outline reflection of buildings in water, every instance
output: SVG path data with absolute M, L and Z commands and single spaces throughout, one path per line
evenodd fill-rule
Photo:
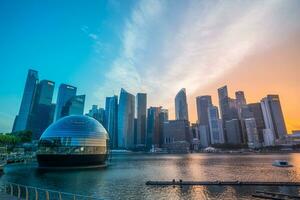
M 204 193 L 206 197 L 213 199 L 222 199 L 220 198 L 226 189 L 226 187 L 222 186 L 203 186 L 203 193 Z
M 291 169 L 293 170 L 292 176 L 292 180 L 299 181 L 300 181 L 300 158 L 299 154 L 290 154 L 290 161 L 293 166 Z

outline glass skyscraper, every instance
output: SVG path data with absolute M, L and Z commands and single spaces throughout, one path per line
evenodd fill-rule
M 224 143 L 224 135 L 223 130 L 222 121 L 219 117 L 219 115 L 218 108 L 215 106 L 211 106 L 209 107 L 208 108 L 208 115 L 210 134 L 210 140 L 211 144 L 220 144 Z
M 186 92 L 185 88 L 182 88 L 177 94 L 175 98 L 175 114 L 176 120 L 189 120 L 188 115 L 188 106 L 187 101 Z
M 162 130 L 160 130 L 160 117 L 161 107 L 150 107 L 149 109 L 148 107 L 147 126 L 147 148 L 151 148 L 152 145 L 156 146 L 154 147 L 158 147 L 160 146 Z
M 135 147 L 134 140 L 134 127 L 135 107 L 135 99 L 134 95 L 130 94 L 126 90 L 122 88 L 120 92 L 120 96 L 118 110 L 118 148 L 122 148 L 131 149 Z
M 143 93 L 138 93 L 136 97 L 137 101 L 137 126 L 137 145 L 140 146 L 144 146 L 146 141 L 146 120 L 147 102 L 147 94 Z
M 52 102 L 53 95 L 55 84 L 53 81 L 46 80 L 42 80 L 38 84 L 34 100 L 33 107 L 32 111 L 30 115 L 29 125 L 29 130 L 31 130 L 33 134 L 33 139 L 35 140 L 39 139 L 44 130 L 53 122 L 53 119 L 55 106 Z
M 38 72 L 34 70 L 30 69 L 28 72 L 22 99 L 18 115 L 16 116 L 13 129 L 12 132 L 26 130 L 28 127 L 28 123 L 31 111 L 32 111 L 34 99 L 38 82 Z
M 118 146 L 118 105 L 118 97 L 119 96 L 115 95 L 111 97 L 106 97 L 105 114 L 105 118 L 106 128 L 108 132 L 110 139 L 110 144 L 111 148 L 117 148 Z
M 62 117 L 62 110 L 65 105 L 72 97 L 76 96 L 76 94 L 77 88 L 73 86 L 65 84 L 61 84 L 59 88 L 57 100 L 55 112 L 55 121 Z
M 197 113 L 198 119 L 198 123 L 202 125 L 207 125 L 209 124 L 208 115 L 208 107 L 212 106 L 212 101 L 211 96 L 207 95 L 206 96 L 202 96 L 196 97 Z

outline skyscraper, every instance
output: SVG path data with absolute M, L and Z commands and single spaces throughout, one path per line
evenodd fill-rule
M 208 107 L 208 116 L 210 131 L 210 140 L 211 144 L 223 144 L 224 142 L 224 135 L 223 130 L 222 121 L 219 117 L 218 108 L 215 106 L 212 106 Z
M 281 106 L 280 102 L 279 97 L 278 95 L 267 95 L 267 97 L 263 98 L 261 101 L 261 106 L 263 113 L 265 125 L 266 129 L 270 129 L 273 133 L 275 138 L 277 139 L 281 139 L 285 137 L 287 133 L 287 131 Z
M 230 120 L 229 111 L 230 113 L 229 109 L 230 111 L 229 104 L 229 100 L 227 86 L 224 86 L 218 89 L 218 93 L 220 109 L 221 117 L 223 121 L 224 124 L 226 120 Z
M 247 108 L 248 106 L 250 112 L 252 113 L 254 118 L 256 122 L 256 127 L 258 131 L 259 141 L 261 143 L 263 143 L 263 129 L 265 129 L 265 124 L 263 114 L 260 103 L 252 103 L 247 105 Z
M 73 86 L 65 84 L 61 84 L 59 88 L 57 100 L 55 112 L 55 121 L 62 117 L 62 110 L 63 108 L 66 104 L 72 97 L 76 96 L 76 94 L 77 88 Z
M 118 105 L 118 97 L 119 96 L 115 95 L 114 96 L 106 98 L 106 103 L 105 108 L 106 106 L 105 113 L 105 119 L 107 124 L 107 128 L 106 128 L 109 134 L 111 145 L 110 143 L 111 148 L 117 148 L 118 146 Z
M 83 115 L 84 111 L 85 97 L 85 95 L 76 95 L 78 96 L 73 96 L 72 98 L 68 100 L 62 108 L 61 113 L 61 117 L 72 115 Z
M 137 137 L 137 145 L 141 146 L 145 145 L 146 139 L 146 119 L 147 101 L 147 94 L 143 93 L 138 93 L 136 97 L 137 101 L 137 133 L 136 131 Z
M 182 88 L 177 94 L 175 98 L 175 116 L 177 120 L 189 120 L 188 115 L 188 106 L 187 101 L 186 92 L 185 88 Z
M 97 105 L 92 105 L 92 109 L 90 109 L 88 114 L 87 115 L 94 118 L 95 119 L 103 125 L 104 124 L 105 114 L 105 110 L 103 108 L 99 108 L 99 110 Z
M 52 102 L 53 95 L 55 84 L 53 81 L 45 80 L 43 80 L 38 83 L 36 92 L 33 105 L 32 111 L 30 115 L 29 120 L 28 129 L 32 131 L 33 135 L 33 139 L 35 140 L 39 139 L 44 130 L 50 125 L 53 121 L 55 106 Z
M 120 148 L 124 148 L 131 149 L 135 147 L 134 142 L 134 127 L 135 107 L 135 99 L 134 95 L 130 94 L 126 90 L 122 88 L 120 94 L 119 104 L 118 111 L 118 147 Z
M 258 137 L 258 132 L 256 124 L 255 118 L 248 118 L 244 120 L 245 122 L 246 131 L 247 135 L 248 147 L 251 148 L 256 148 L 260 147 L 259 136 Z
M 240 107 L 244 105 L 246 105 L 246 100 L 245 95 L 243 91 L 237 91 L 235 92 L 236 100 L 236 101 L 239 106 Z
M 211 96 L 207 95 L 205 96 L 200 96 L 196 97 L 197 113 L 198 119 L 198 123 L 202 125 L 207 125 L 207 127 L 209 123 L 208 116 L 208 107 L 212 106 L 212 101 Z
M 25 130 L 27 129 L 29 117 L 33 107 L 34 99 L 38 82 L 38 72 L 34 70 L 30 69 L 28 72 L 22 99 L 18 115 L 16 116 L 13 129 L 12 132 Z
M 162 130 L 160 130 L 160 118 L 161 107 L 150 107 L 149 109 L 148 107 L 147 126 L 147 146 L 149 149 L 153 145 L 156 147 L 160 147 L 161 135 Z

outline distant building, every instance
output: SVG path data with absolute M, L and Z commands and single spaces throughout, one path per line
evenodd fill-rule
M 135 148 L 134 139 L 134 127 L 135 107 L 135 99 L 134 95 L 130 94 L 126 90 L 122 88 L 120 94 L 119 104 L 118 109 L 118 148 L 122 148 L 131 149 Z
M 190 132 L 189 121 L 187 120 L 171 120 L 169 121 L 164 123 L 164 142 L 163 147 L 167 148 L 169 152 L 188 152 L 190 148 Z
M 234 119 L 230 120 L 225 122 L 225 123 L 227 134 L 227 143 L 230 144 L 241 144 L 241 128 L 240 123 L 238 119 Z
M 38 72 L 30 69 L 28 72 L 24 90 L 22 100 L 19 111 L 18 115 L 16 116 L 12 132 L 26 130 L 28 127 L 28 122 L 31 111 L 32 111 L 34 99 L 37 87 L 38 81 Z
M 148 148 L 151 148 L 152 146 L 156 147 L 160 147 L 161 143 L 162 131 L 160 125 L 160 117 L 161 107 L 150 107 L 149 109 L 148 107 L 147 126 L 147 143 L 146 143 Z
M 222 121 L 219 117 L 218 108 L 215 106 L 211 106 L 209 107 L 208 108 L 208 115 L 210 135 L 210 140 L 211 144 L 222 144 L 225 142 L 224 139 L 224 135 L 223 130 Z
M 192 150 L 199 150 L 200 146 L 200 137 L 199 124 L 195 123 L 193 124 L 192 124 L 190 128 L 191 128 L 191 142 Z
M 92 105 L 92 109 L 90 109 L 88 114 L 87 115 L 94 118 L 95 119 L 103 125 L 104 125 L 105 117 L 105 110 L 103 108 L 99 108 L 99 110 L 97 105 Z
M 72 98 L 76 96 L 76 94 L 77 88 L 73 86 L 65 84 L 61 84 L 59 87 L 58 95 L 57 100 L 55 112 L 55 121 L 56 121 L 62 117 L 67 115 L 62 115 L 62 110 L 65 105 L 66 107 L 66 103 Z
M 210 135 L 209 133 L 206 125 L 198 125 L 199 134 L 200 138 L 200 147 L 203 148 L 209 147 L 211 143 L 210 142 Z
M 137 129 L 136 133 L 137 137 L 136 138 L 138 147 L 139 146 L 145 146 L 146 140 L 147 122 L 147 94 L 143 93 L 138 93 L 136 97 L 137 101 Z
M 256 124 L 255 118 L 248 118 L 244 120 L 245 122 L 246 131 L 248 140 L 248 147 L 251 148 L 257 148 L 261 147 L 259 140 L 258 132 Z
M 32 111 L 30 115 L 29 120 L 28 129 L 32 131 L 33 140 L 38 140 L 44 131 L 53 121 L 55 106 L 52 102 L 53 95 L 55 84 L 53 81 L 45 80 L 43 80 L 38 83 L 33 105 Z
M 256 123 L 256 125 L 258 132 L 259 139 L 259 143 L 263 143 L 263 129 L 265 129 L 265 124 L 263 114 L 260 103 L 252 103 L 247 105 L 249 109 L 250 112 L 252 113 Z
M 111 141 L 110 147 L 113 148 L 113 149 L 118 147 L 118 97 L 119 96 L 115 95 L 111 97 L 106 97 L 105 114 L 106 129 L 107 129 L 110 139 L 110 143 Z
M 72 115 L 83 115 L 84 111 L 85 99 L 85 95 L 77 95 L 68 100 L 62 108 L 61 113 L 61 117 Z
M 186 92 L 185 88 L 182 88 L 177 94 L 175 98 L 175 116 L 176 120 L 189 120 L 188 115 L 188 106 L 187 101 Z
M 211 96 L 207 95 L 205 96 L 200 96 L 196 97 L 197 113 L 198 119 L 198 123 L 202 125 L 209 125 L 208 114 L 208 107 L 212 106 L 212 101 Z
M 261 102 L 261 106 L 263 114 L 265 125 L 266 128 L 271 130 L 273 132 L 275 139 L 283 139 L 287 135 L 287 131 L 281 106 L 280 102 L 279 97 L 278 95 L 268 95 L 268 96 L 262 99 Z

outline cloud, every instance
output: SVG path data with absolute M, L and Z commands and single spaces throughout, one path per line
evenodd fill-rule
M 121 52 L 111 64 L 110 69 L 106 74 L 106 78 L 95 94 L 101 99 L 110 94 L 112 90 L 117 91 L 123 87 L 134 93 L 141 91 L 148 93 L 150 105 L 164 105 L 169 107 L 173 103 L 173 99 L 178 90 L 183 87 L 187 88 L 187 93 L 191 94 L 217 79 L 228 70 L 233 68 L 247 56 L 270 47 L 285 38 L 292 32 L 299 28 L 297 9 L 300 4 L 296 1 L 279 1 L 275 0 L 269 1 L 188 1 L 184 4 L 180 1 L 166 1 L 147 0 L 139 1 L 132 11 L 125 24 L 121 39 L 122 43 Z

